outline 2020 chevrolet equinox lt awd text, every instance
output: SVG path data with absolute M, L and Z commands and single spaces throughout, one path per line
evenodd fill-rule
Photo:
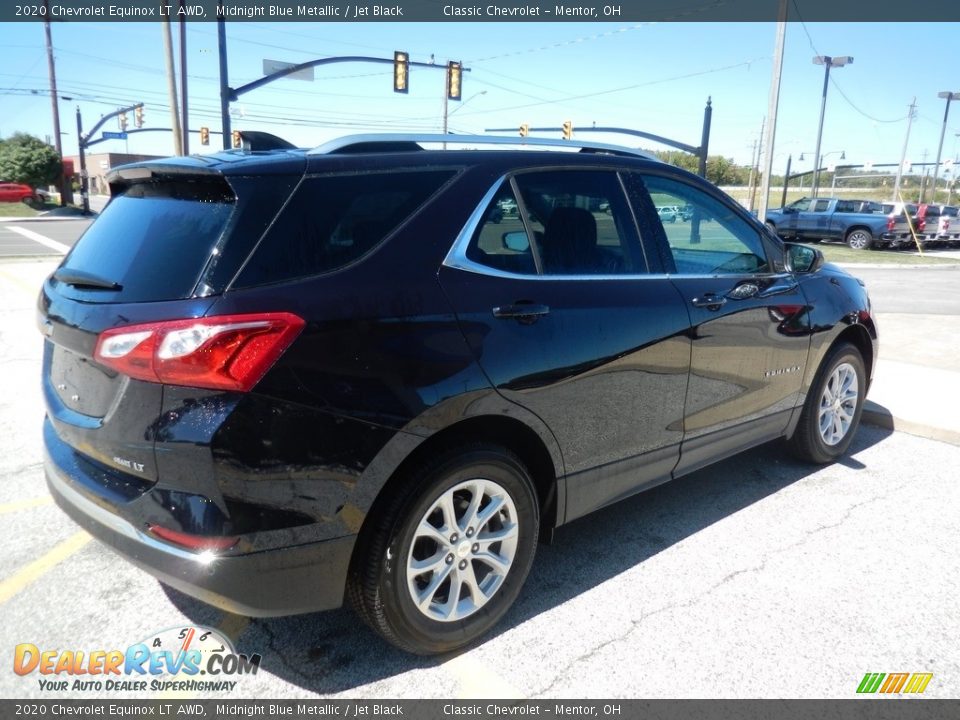
M 38 319 L 44 335 L 45 475 L 57 504 L 89 532 L 164 582 L 220 608 L 254 616 L 306 613 L 351 603 L 361 617 L 393 644 L 419 654 L 445 652 L 474 641 L 499 620 L 520 592 L 540 540 L 565 523 L 635 493 L 776 437 L 807 461 L 826 463 L 845 453 L 857 427 L 876 356 L 877 330 L 863 283 L 826 263 L 817 249 L 783 243 L 713 185 L 681 170 L 624 148 L 527 139 L 522 149 L 492 138 L 353 136 L 310 150 L 250 150 L 136 163 L 111 172 L 111 202 L 41 288 Z M 690 223 L 663 223 L 656 207 L 689 207 Z

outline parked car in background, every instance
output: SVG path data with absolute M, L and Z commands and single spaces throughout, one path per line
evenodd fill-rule
M 679 215 L 679 210 L 674 206 L 661 206 L 656 208 L 659 217 L 662 222 L 675 223 Z
M 950 208 L 950 206 L 942 206 L 938 204 L 922 204 L 918 206 L 917 216 L 918 232 L 927 246 L 934 247 L 945 247 L 951 245 L 960 240 L 960 225 L 957 221 L 956 214 L 950 216 L 949 212 L 944 212 L 944 208 Z M 957 208 L 952 208 L 955 214 Z
M 22 202 L 32 204 L 40 202 L 37 191 L 28 185 L 17 183 L 0 183 L 0 202 Z
M 874 210 L 875 204 L 864 200 L 831 198 L 802 198 L 785 207 L 767 212 L 766 223 L 780 238 L 806 240 L 816 242 L 823 240 L 845 242 L 850 248 L 859 250 L 895 246 L 908 242 L 910 238 L 909 228 L 894 215 L 888 216 Z
M 45 474 L 55 502 L 91 534 L 164 582 L 217 607 L 250 616 L 289 615 L 339 607 L 345 600 L 386 640 L 416 654 L 444 653 L 476 641 L 502 618 L 521 591 L 539 542 L 549 540 L 555 528 L 621 499 L 762 443 L 785 439 L 784 449 L 813 464 L 835 461 L 848 450 L 857 428 L 877 356 L 877 330 L 865 287 L 809 246 L 784 244 L 711 183 L 642 153 L 618 147 L 529 138 L 521 151 L 512 137 L 364 135 L 337 139 L 313 150 L 235 151 L 143 162 L 110 171 L 111 201 L 43 285 L 37 309 L 43 344 Z M 655 205 L 691 205 L 699 222 L 681 225 Z M 502 143 L 497 150 L 454 149 L 465 146 Z
M 941 219 L 941 223 L 945 225 L 945 231 L 950 237 L 950 245 L 953 246 L 960 244 L 960 208 L 952 205 L 940 205 Z

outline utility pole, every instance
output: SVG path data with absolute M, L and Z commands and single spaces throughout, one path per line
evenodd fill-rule
M 182 136 L 179 114 L 179 106 L 177 94 L 176 80 L 172 44 L 172 36 L 169 15 L 162 22 L 162 31 L 164 43 L 171 116 L 175 155 L 183 155 Z
M 769 199 L 773 160 L 779 98 L 788 10 L 787 0 L 781 0 L 778 15 L 777 31 L 771 84 L 768 101 L 768 116 L 770 120 L 766 141 L 764 157 L 765 161 L 764 168 L 761 178 L 761 196 L 758 217 L 761 223 L 765 222 Z M 785 206 L 787 178 L 789 174 L 790 159 L 788 158 L 787 172 L 784 181 L 783 205 Z
M 928 168 L 926 163 L 928 155 L 928 149 L 925 148 L 922 154 L 922 159 L 924 170 L 924 174 L 921 179 L 921 183 L 919 201 L 920 204 L 924 203 L 926 186 L 928 175 Z
M 44 5 L 46 9 L 44 24 L 46 43 L 53 123 L 54 146 L 62 164 L 63 157 L 58 103 L 59 99 L 57 87 L 50 22 L 49 0 L 44 0 Z M 61 169 L 60 177 L 58 183 L 58 188 L 60 192 L 60 203 L 61 207 L 67 204 L 68 199 L 72 200 L 72 195 L 69 191 L 68 184 Z
M 189 129 L 188 106 L 187 60 L 186 23 L 186 15 L 181 13 L 180 22 L 180 34 L 179 38 L 180 44 L 180 68 L 181 74 L 180 83 L 182 106 L 182 151 L 184 155 L 189 155 Z M 185 6 L 185 0 L 180 0 L 179 6 L 182 13 Z
M 218 47 L 221 115 L 222 131 L 222 144 L 225 151 L 231 147 L 231 120 L 229 110 L 229 106 L 231 99 L 231 92 L 228 79 L 227 48 L 226 40 L 225 21 L 221 11 L 218 15 L 217 25 Z M 223 5 L 221 0 L 218 7 L 222 11 Z
M 754 154 L 752 157 L 752 162 L 749 185 L 750 189 L 749 205 L 748 209 L 752 212 L 755 204 L 757 183 L 759 179 L 759 167 L 766 123 L 766 118 L 764 117 L 761 124 L 760 134 L 759 139 L 754 142 Z
M 893 190 L 893 201 L 898 201 L 901 185 L 902 175 L 908 147 L 909 139 L 912 123 L 916 113 L 916 97 L 914 97 L 909 107 L 908 116 L 908 123 L 904 142 L 900 160 L 895 180 L 895 184 Z
M 939 142 L 937 152 L 933 183 L 933 201 L 936 202 L 937 184 L 940 164 L 950 105 L 952 100 L 960 100 L 960 93 L 946 91 L 938 93 L 938 97 L 946 99 L 946 104 Z

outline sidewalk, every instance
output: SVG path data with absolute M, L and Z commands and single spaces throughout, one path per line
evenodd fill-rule
M 960 446 L 960 372 L 939 369 L 918 365 L 883 359 L 881 349 L 881 357 L 877 364 L 873 383 L 864 408 L 863 421 L 878 426 L 941 441 Z
M 878 314 L 880 345 L 879 357 L 864 411 L 863 421 L 887 428 L 946 442 L 960 446 L 960 345 L 957 340 L 960 332 L 960 317 L 950 315 Z
M 80 209 L 75 207 L 60 207 L 47 211 L 39 215 L 11 217 L 0 217 L 0 223 L 14 223 L 18 224 L 26 222 L 44 222 L 68 220 L 73 220 L 92 219 L 97 217 L 98 213 L 92 209 L 89 215 L 84 215 Z

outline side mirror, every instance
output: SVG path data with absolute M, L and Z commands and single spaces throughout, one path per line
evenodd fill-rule
M 504 249 L 510 250 L 516 252 L 527 252 L 529 249 L 529 240 L 525 231 L 514 231 L 502 234 L 502 244 Z
M 785 243 L 785 260 L 788 271 L 795 273 L 810 273 L 814 272 L 822 266 L 825 261 L 823 253 L 818 249 L 804 245 L 792 243 Z

